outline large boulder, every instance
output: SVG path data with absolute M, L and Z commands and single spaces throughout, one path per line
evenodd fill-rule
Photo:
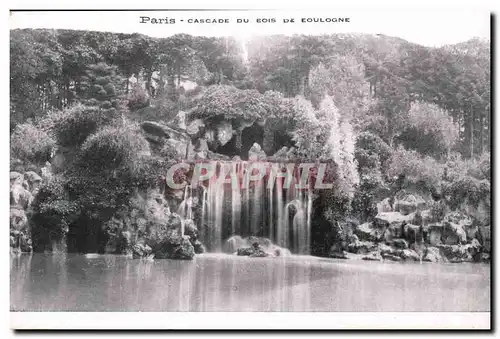
M 11 206 L 10 211 L 10 247 L 16 251 L 27 252 L 31 252 L 32 250 L 31 234 L 28 225 L 28 218 L 23 208 L 19 206 Z
M 25 188 L 21 185 L 17 185 L 13 187 L 11 187 L 10 194 L 10 202 L 11 206 L 18 206 L 24 209 L 27 209 L 31 204 L 32 203 L 34 198 L 32 194 Z
M 138 243 L 132 247 L 132 254 L 134 259 L 139 258 L 145 258 L 151 255 L 152 254 L 152 250 L 149 246 L 142 243 Z
M 478 235 L 484 251 L 489 252 L 491 251 L 491 229 L 490 225 L 480 225 Z
M 411 214 L 404 215 L 399 212 L 385 212 L 383 213 L 378 213 L 375 219 L 375 224 L 378 228 L 382 228 L 384 229 L 390 226 L 395 227 L 399 227 L 403 225 L 403 223 L 411 223 L 415 215 Z
M 198 235 L 198 230 L 193 220 L 187 218 L 184 222 L 184 235 L 189 236 L 189 240 L 193 246 L 194 250 L 195 253 L 198 254 L 206 252 L 206 250 L 204 246 L 198 238 L 199 234 Z
M 469 262 L 473 261 L 472 253 L 470 251 L 470 247 L 463 245 L 451 245 L 445 244 L 438 246 L 442 255 L 450 262 L 456 262 L 454 263 L 463 262 Z
M 21 185 L 21 187 L 24 183 L 24 177 L 21 173 L 13 171 L 11 171 L 10 174 L 10 187 Z
M 332 258 L 343 259 L 348 259 L 348 255 L 346 251 L 342 249 L 344 248 L 343 247 L 340 243 L 336 243 L 331 246 L 328 256 Z
M 190 142 L 184 139 L 179 140 L 175 139 L 166 139 L 162 144 L 161 153 L 165 156 L 172 156 L 178 158 L 186 158 L 186 155 L 189 159 L 193 155 L 195 146 Z
M 428 262 L 435 262 L 433 263 L 443 262 L 447 259 L 443 257 L 439 248 L 435 247 L 427 247 L 424 253 L 422 260 Z
M 377 230 L 371 222 L 361 224 L 357 225 L 355 229 L 354 230 L 355 235 L 360 239 L 358 240 L 369 241 L 374 241 L 378 240 L 379 236 L 378 238 Z
M 395 261 L 402 261 L 402 258 L 399 256 L 401 252 L 401 250 L 396 249 L 386 244 L 381 243 L 379 244 L 378 245 L 378 250 L 381 256 L 384 260 Z
M 393 239 L 392 243 L 395 248 L 403 250 L 408 249 L 408 242 L 404 239 L 399 238 L 397 239 Z
M 157 122 L 151 121 L 146 121 L 141 124 L 142 129 L 148 134 L 159 137 L 164 138 L 170 138 L 179 140 L 183 140 L 190 139 L 188 135 L 184 132 L 175 129 Z
M 427 210 L 420 211 L 418 212 L 419 216 L 418 221 L 414 219 L 414 223 L 418 225 L 422 225 L 425 227 L 432 223 L 438 221 L 436 220 L 435 220 L 430 209 L 425 209 Z
M 374 226 L 375 231 L 374 234 L 376 239 L 379 240 L 391 241 L 394 238 L 400 238 L 404 237 L 404 226 L 407 224 L 412 222 L 415 215 L 414 213 L 408 215 L 404 215 L 399 212 L 383 212 L 385 213 L 380 213 L 375 217 Z
M 268 158 L 267 157 L 265 153 L 262 149 L 260 145 L 258 143 L 254 143 L 250 149 L 249 152 L 249 160 L 252 161 L 264 161 Z
M 466 244 L 465 246 L 467 250 L 475 261 L 480 261 L 480 256 L 482 252 L 482 246 L 478 240 L 477 239 L 473 239 L 470 243 Z
M 35 196 L 42 183 L 42 179 L 36 172 L 32 171 L 29 171 L 24 174 L 24 178 L 27 183 L 28 183 L 30 192 Z
M 224 146 L 225 145 L 232 139 L 233 135 L 233 130 L 231 122 L 226 120 L 224 120 L 216 125 L 216 137 L 218 142 L 220 146 Z
M 444 218 L 443 223 L 444 224 L 443 233 L 444 243 L 449 245 L 464 244 L 467 242 L 467 231 L 469 231 L 469 234 L 475 238 L 477 230 L 473 222 L 472 218 L 463 213 L 456 211 L 448 213 Z
M 378 203 L 377 204 L 377 213 L 393 212 L 394 211 L 393 208 L 392 199 L 390 198 L 385 198 L 385 199 Z
M 408 261 L 420 261 L 420 256 L 416 251 L 409 249 L 405 249 L 401 251 L 400 256 L 403 260 Z
M 186 128 L 186 133 L 192 138 L 196 138 L 201 137 L 204 133 L 205 126 L 205 122 L 201 119 L 196 119 L 189 123 Z
M 420 195 L 408 193 L 403 190 L 397 192 L 394 199 L 394 211 L 400 212 L 401 214 L 406 215 L 413 213 L 426 207 L 426 202 Z
M 379 252 L 372 252 L 368 254 L 367 255 L 362 257 L 362 260 L 371 261 L 379 261 L 383 260 L 383 259 Z
M 337 259 L 349 259 L 348 254 L 346 251 L 340 250 L 342 251 L 330 251 L 329 256 L 329 257 Z
M 267 254 L 267 256 L 277 257 L 284 256 L 290 256 L 291 252 L 287 249 L 278 246 L 274 244 L 268 238 L 249 236 L 251 237 L 243 238 L 237 235 L 231 237 L 225 241 L 222 248 L 224 253 L 232 254 L 245 255 L 250 255 L 255 252 L 256 248 L 258 249 L 257 253 L 260 253 L 260 249 Z M 258 245 L 258 247 L 254 246 Z
M 204 136 L 207 142 L 210 147 L 212 151 L 219 147 L 227 144 L 232 138 L 235 132 L 230 121 L 223 120 L 215 123 L 213 122 L 207 126 Z
M 33 201 L 34 197 L 30 190 L 30 184 L 28 180 L 25 180 L 25 176 L 18 172 L 10 172 L 10 206 L 18 206 L 19 208 L 26 209 L 30 206 Z M 33 182 L 33 186 L 36 186 L 35 182 Z M 36 175 L 36 173 L 32 172 L 27 173 L 32 173 Z M 27 176 L 30 177 L 30 175 Z M 41 183 L 41 177 L 40 180 Z
M 32 242 L 30 235 L 30 233 L 26 231 L 28 230 L 23 231 L 11 230 L 10 233 L 10 245 L 11 249 L 15 249 L 16 251 L 27 252 L 29 252 L 28 253 L 33 251 Z
M 191 156 L 193 149 L 190 136 L 186 132 L 152 121 L 146 121 L 141 124 L 141 127 L 145 133 L 146 140 L 150 143 L 152 152 L 159 153 L 164 156 L 182 157 Z
M 16 207 L 11 207 L 10 210 L 10 228 L 11 230 L 22 231 L 26 229 L 28 224 L 28 219 L 24 210 L 20 208 Z
M 281 161 L 283 162 L 288 161 L 295 158 L 294 152 L 295 150 L 293 147 L 289 149 L 288 147 L 284 146 L 282 148 L 277 151 L 272 156 L 268 157 L 269 162 L 270 161 Z M 264 152 L 266 151 L 264 148 Z
M 200 240 L 196 239 L 194 240 L 190 239 L 190 241 L 194 249 L 195 254 L 199 254 L 207 252 L 205 247 L 201 242 Z
M 182 130 L 186 130 L 186 112 L 180 110 L 171 123 L 173 127 Z
M 195 250 L 193 246 L 190 241 L 188 236 L 184 236 L 178 241 L 173 242 L 169 241 L 162 242 L 158 248 L 154 252 L 155 258 L 160 259 L 169 259 L 188 260 L 192 260 L 195 255 Z
M 366 222 L 368 223 L 359 224 L 354 227 L 354 233 L 360 240 L 365 241 L 371 241 L 376 242 L 386 240 L 388 225 L 377 224 L 377 222 Z M 396 237 L 400 237 L 402 234 L 396 234 L 394 230 L 390 230 L 390 232 L 394 233 Z
M 360 254 L 364 254 L 377 250 L 377 245 L 372 242 L 368 241 L 355 241 L 357 242 L 350 243 L 348 246 L 348 251 L 352 253 Z
M 428 240 L 431 246 L 436 246 L 442 244 L 443 227 L 443 223 L 436 223 L 428 226 L 427 231 L 428 236 Z
M 258 244 L 260 243 L 254 242 L 251 247 L 247 247 L 238 249 L 237 251 L 237 255 L 240 256 L 261 257 L 266 257 L 270 256 L 270 254 L 264 251 L 262 247 Z

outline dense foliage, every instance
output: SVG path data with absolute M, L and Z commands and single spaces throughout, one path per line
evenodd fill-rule
M 63 161 L 61 173 L 43 186 L 34 205 L 35 218 L 59 238 L 69 224 L 87 234 L 99 232 L 105 223 L 112 234 L 117 228 L 116 211 L 127 211 L 138 190 L 155 186 L 169 160 L 177 156 L 175 141 L 161 146 L 163 154 L 155 155 L 144 133 L 134 122 L 150 120 L 172 125 L 179 112 L 184 110 L 187 124 L 196 119 L 203 119 L 207 128 L 219 128 L 223 122 L 229 134 L 223 144 L 214 142 L 222 154 L 243 156 L 256 141 L 269 157 L 279 150 L 296 159 L 320 160 L 335 165 L 336 191 L 323 197 L 322 217 L 333 227 L 342 228 L 339 222 L 349 217 L 364 221 L 376 215 L 376 202 L 406 184 L 430 192 L 437 202 L 431 209 L 436 217 L 465 205 L 477 206 L 489 200 L 491 186 L 490 159 L 491 129 L 490 80 L 490 46 L 477 40 L 439 48 L 424 47 L 397 38 L 356 34 L 275 36 L 255 37 L 245 42 L 230 38 L 197 37 L 181 34 L 163 38 L 151 38 L 144 35 L 62 30 L 13 30 L 10 37 L 11 69 L 11 158 L 22 163 L 42 165 L 58 152 L 70 152 L 74 161 Z

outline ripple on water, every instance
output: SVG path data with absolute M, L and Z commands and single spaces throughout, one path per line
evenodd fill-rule
M 11 310 L 52 311 L 345 311 L 490 311 L 490 269 L 488 265 L 472 264 L 443 264 L 419 263 L 409 264 L 330 259 L 302 256 L 267 258 L 255 258 L 215 253 L 205 253 L 196 257 L 193 261 L 160 260 L 148 261 L 113 255 L 81 255 L 69 254 L 60 256 L 43 254 L 25 255 L 11 259 Z

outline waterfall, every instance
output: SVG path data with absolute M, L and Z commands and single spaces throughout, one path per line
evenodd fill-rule
M 181 236 L 184 236 L 185 224 L 184 220 L 187 219 L 192 219 L 193 215 L 193 199 L 192 195 L 193 193 L 190 185 L 186 185 L 184 192 L 184 198 L 182 202 L 180 204 L 177 210 L 177 215 L 178 213 L 181 218 Z
M 311 218 L 313 207 L 313 193 L 310 188 L 304 189 L 297 185 L 298 176 L 295 175 L 289 186 L 284 178 L 278 178 L 270 186 L 266 180 L 245 182 L 245 175 L 250 162 L 241 161 L 231 163 L 237 182 L 233 182 L 234 178 L 217 177 L 218 173 L 195 188 L 185 186 L 184 197 L 178 208 L 178 213 L 184 219 L 193 219 L 198 226 L 200 239 L 210 252 L 216 252 L 221 251 L 225 240 L 234 235 L 245 237 L 252 236 L 266 237 L 279 246 L 290 249 L 292 253 L 303 254 L 309 254 L 311 226 Z M 201 206 L 197 213 L 193 213 L 193 206 Z M 221 168 L 228 163 L 220 162 Z

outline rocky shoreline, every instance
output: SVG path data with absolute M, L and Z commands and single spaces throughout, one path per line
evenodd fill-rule
M 451 211 L 442 201 L 423 190 L 415 189 L 412 185 L 393 190 L 377 203 L 375 216 L 362 222 L 354 218 L 334 222 L 317 240 L 324 237 L 327 250 L 319 254 L 310 253 L 317 256 L 345 259 L 360 259 L 370 261 L 392 261 L 397 262 L 420 261 L 441 263 L 452 262 L 490 262 L 491 232 L 488 219 L 488 208 L 481 204 L 476 207 L 467 206 Z M 112 218 L 105 223 L 99 232 L 104 233 L 105 244 L 100 249 L 101 253 L 129 254 L 135 258 L 162 258 L 192 260 L 196 254 L 205 252 L 206 248 L 199 236 L 199 227 L 205 227 L 198 217 L 177 214 L 180 205 L 188 202 L 182 190 L 175 192 L 160 186 L 143 191 L 138 191 L 130 197 L 128 207 L 118 210 Z M 53 182 L 52 173 L 64 160 L 60 152 L 39 171 L 11 171 L 10 176 L 10 246 L 13 252 L 67 251 L 68 224 L 72 222 L 70 206 L 56 205 L 53 211 L 40 211 L 44 206 L 37 206 L 38 210 L 49 216 L 51 222 L 62 225 L 58 233 L 50 232 L 33 222 L 32 217 L 41 185 Z M 216 143 L 221 148 L 233 138 L 239 139 L 242 130 L 234 131 L 232 125 L 224 121 L 206 126 L 206 121 L 199 119 L 187 123 L 184 114 L 179 114 L 176 120 L 169 126 L 150 121 L 143 122 L 141 126 L 154 154 L 172 153 L 174 158 L 191 161 L 208 160 L 241 161 L 239 157 L 233 158 L 211 151 Z M 223 252 L 242 256 L 261 257 L 276 257 L 290 255 L 290 249 L 279 247 L 264 237 L 243 237 L 233 234 L 223 238 Z M 268 157 L 258 142 L 248 149 L 248 161 L 286 161 L 290 156 L 288 147 L 282 147 Z M 33 244 L 32 237 L 36 230 L 38 238 L 42 237 L 43 245 Z M 201 208 L 194 197 L 189 203 L 191 209 Z

